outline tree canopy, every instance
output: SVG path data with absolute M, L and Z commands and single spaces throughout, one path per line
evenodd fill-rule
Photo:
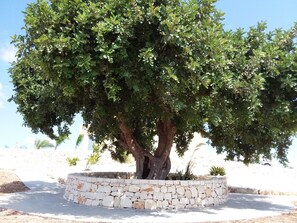
M 257 162 L 261 153 L 270 158 L 274 148 L 278 159 L 285 164 L 287 160 L 287 150 L 296 131 L 297 76 L 296 27 L 286 31 L 280 29 L 267 33 L 265 24 L 260 23 L 246 32 L 241 29 L 234 31 L 226 31 L 223 27 L 223 14 L 214 7 L 215 0 L 124 0 L 120 1 L 112 0 L 39 0 L 35 3 L 29 4 L 25 12 L 25 34 L 13 37 L 13 42 L 17 48 L 17 61 L 12 64 L 10 71 L 15 93 L 11 98 L 18 106 L 18 111 L 23 115 L 25 125 L 31 127 L 34 132 L 41 132 L 53 138 L 70 133 L 69 128 L 76 114 L 80 113 L 92 137 L 98 142 L 110 141 L 109 145 L 118 156 L 126 152 L 132 153 L 137 163 L 136 172 L 137 178 L 164 178 L 170 170 L 170 160 L 169 156 L 172 145 L 176 142 L 176 150 L 181 156 L 186 151 L 194 133 L 198 132 L 208 139 L 219 153 L 226 152 L 228 160 L 243 156 L 245 163 Z M 157 135 L 158 143 L 154 142 Z

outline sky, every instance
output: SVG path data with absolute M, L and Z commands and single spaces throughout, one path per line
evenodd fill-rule
M 10 44 L 11 36 L 22 33 L 21 27 L 23 26 L 23 16 L 22 11 L 24 11 L 28 3 L 36 2 L 33 0 L 0 0 L 0 148 L 9 147 L 32 147 L 35 139 L 46 139 L 46 136 L 40 134 L 36 135 L 32 133 L 30 129 L 24 126 L 22 116 L 17 113 L 17 108 L 15 104 L 6 100 L 13 94 L 13 89 L 8 72 L 9 65 L 14 59 L 15 50 Z M 234 30 L 238 28 L 243 28 L 247 30 L 250 27 L 255 25 L 260 21 L 267 21 L 268 30 L 272 30 L 276 28 L 280 28 L 287 29 L 293 26 L 297 19 L 297 0 L 219 0 L 216 4 L 218 9 L 225 13 L 224 25 L 225 29 L 230 29 Z M 72 136 L 68 141 L 61 145 L 61 148 L 74 148 L 76 139 L 79 133 L 79 129 L 82 122 L 78 117 L 72 127 Z M 289 155 L 290 160 L 297 158 L 297 140 L 295 140 L 291 148 Z

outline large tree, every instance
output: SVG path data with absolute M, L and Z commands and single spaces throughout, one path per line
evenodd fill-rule
M 76 114 L 80 113 L 92 137 L 98 142 L 108 142 L 118 156 L 126 152 L 131 153 L 136 161 L 136 178 L 163 179 L 169 174 L 171 164 L 169 156 L 173 144 L 176 143 L 176 150 L 181 156 L 186 151 L 194 133 L 198 132 L 209 139 L 218 152 L 226 152 L 228 159 L 243 156 L 246 163 L 258 161 L 260 153 L 270 157 L 274 148 L 280 162 L 286 163 L 286 154 L 290 141 L 296 130 L 296 83 L 297 58 L 295 42 L 296 30 L 266 32 L 264 23 L 252 28 L 246 33 L 241 30 L 233 31 L 224 31 L 222 23 L 222 13 L 218 12 L 214 6 L 215 0 L 103 0 L 40 0 L 27 6 L 25 13 L 24 35 L 14 36 L 13 41 L 18 50 L 16 62 L 12 64 L 10 71 L 16 94 L 11 98 L 18 106 L 18 111 L 23 115 L 25 125 L 31 127 L 34 132 L 42 132 L 53 138 L 69 133 L 69 128 Z

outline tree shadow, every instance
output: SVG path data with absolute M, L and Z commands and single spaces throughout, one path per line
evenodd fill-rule
M 91 221 L 111 221 L 118 220 L 132 222 L 153 222 L 168 221 L 172 222 L 189 221 L 192 219 L 196 222 L 205 219 L 208 221 L 224 219 L 221 217 L 230 211 L 235 212 L 243 212 L 248 209 L 260 212 L 277 212 L 282 213 L 293 209 L 293 204 L 286 204 L 286 197 L 284 197 L 283 202 L 279 196 L 276 200 L 271 196 L 240 194 L 230 194 L 228 201 L 220 206 L 183 210 L 166 210 L 154 211 L 134 209 L 114 208 L 96 207 L 76 204 L 76 203 L 66 201 L 63 197 L 64 191 L 64 186 L 54 183 L 39 181 L 24 182 L 31 190 L 24 192 L 6 195 L 0 197 L 0 207 L 9 208 L 28 213 L 52 217 Z

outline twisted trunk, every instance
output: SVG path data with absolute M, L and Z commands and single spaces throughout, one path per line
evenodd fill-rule
M 169 172 L 171 168 L 171 162 L 169 157 L 173 143 L 174 136 L 176 132 L 176 128 L 171 121 L 163 121 L 159 120 L 157 124 L 157 134 L 159 138 L 158 142 L 158 146 L 154 154 L 149 153 L 145 148 L 142 148 L 133 135 L 130 129 L 127 127 L 122 119 L 119 119 L 119 126 L 121 135 L 119 141 L 122 147 L 131 153 L 134 157 L 136 161 L 136 177 L 139 179 L 165 179 Z

